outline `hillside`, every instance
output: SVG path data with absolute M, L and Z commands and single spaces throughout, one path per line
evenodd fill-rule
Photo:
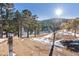
M 58 18 L 50 18 L 52 19 L 47 19 L 40 21 L 40 22 L 42 26 L 43 31 L 47 31 L 48 33 L 54 30 L 53 26 L 54 28 L 54 23 L 56 27 L 57 25 L 59 27 L 61 24 L 62 23 L 68 20 L 72 20 L 70 19 Z

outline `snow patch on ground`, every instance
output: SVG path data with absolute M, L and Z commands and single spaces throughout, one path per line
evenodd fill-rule
M 24 39 L 20 40 L 23 41 L 24 41 Z
M 64 31 L 66 32 L 64 32 L 61 31 L 57 33 L 64 35 L 70 35 L 74 36 L 74 32 L 68 31 Z M 76 37 L 79 37 L 79 33 L 76 33 Z
M 46 38 L 32 38 L 33 41 L 45 43 L 50 43 L 48 39 Z
M 48 38 L 52 36 L 52 33 L 43 37 L 37 38 L 32 38 L 32 42 L 33 41 L 44 43 L 50 43 L 50 42 Z
M 13 56 L 16 56 L 15 52 L 14 54 L 13 52 Z
M 8 39 L 6 39 L 0 38 L 0 43 L 6 40 Z
M 55 42 L 55 46 L 63 48 L 64 47 L 61 43 L 60 41 L 63 39 L 61 39 L 56 41 Z
M 48 38 L 52 36 L 52 33 L 50 34 L 40 38 L 32 38 L 32 41 L 44 43 L 47 43 L 51 45 L 54 43 L 52 42 L 48 39 Z M 62 39 L 55 41 L 55 46 L 60 47 L 64 47 L 60 42 Z

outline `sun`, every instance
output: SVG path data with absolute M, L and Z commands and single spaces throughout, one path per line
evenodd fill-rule
M 57 16 L 60 16 L 62 13 L 63 12 L 62 9 L 56 9 L 55 12 Z

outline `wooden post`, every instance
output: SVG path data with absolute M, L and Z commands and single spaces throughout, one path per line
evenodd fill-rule
M 13 56 L 13 37 L 11 35 L 8 39 L 8 56 Z
M 76 29 L 75 27 L 74 37 L 76 38 Z
M 53 43 L 50 50 L 49 55 L 50 56 L 54 55 L 53 54 L 54 48 L 55 36 L 56 33 L 54 31 L 53 36 Z

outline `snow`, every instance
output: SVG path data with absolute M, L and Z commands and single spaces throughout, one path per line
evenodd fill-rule
M 50 34 L 40 38 L 32 38 L 33 41 L 45 43 L 50 43 L 50 42 L 48 38 L 52 36 L 52 33 L 50 33 Z
M 53 33 L 50 33 L 50 34 L 40 38 L 32 38 L 32 42 L 33 41 L 44 43 L 47 43 L 51 45 L 54 43 L 50 41 L 49 40 L 48 38 L 52 36 Z M 62 47 L 64 47 L 61 43 L 60 41 L 64 39 L 59 39 L 61 40 L 56 40 L 55 42 L 55 46 L 58 47 L 64 48 Z M 62 31 L 58 32 L 57 33 L 65 35 L 74 35 L 74 33 L 70 31 L 60 32 Z M 75 35 L 79 37 L 79 33 L 78 33 Z M 73 43 L 76 44 L 77 44 L 77 43 Z M 79 43 L 78 43 L 78 44 L 79 44 Z
M 56 32 L 59 34 L 66 35 L 70 35 L 74 36 L 74 32 L 68 31 L 63 31 L 65 32 L 60 31 Z M 79 37 L 79 33 L 76 33 L 76 37 Z
M 0 42 L 2 42 L 6 40 L 8 39 L 2 39 L 4 38 L 1 39 L 0 37 Z
M 50 41 L 49 41 L 48 37 L 51 37 L 52 33 L 50 34 L 40 38 L 32 38 L 32 41 L 44 43 L 47 43 L 51 45 L 54 43 Z M 64 47 L 60 42 L 62 39 L 55 41 L 55 46 L 60 47 Z
M 13 56 L 16 56 L 15 52 L 14 54 L 13 52 Z
M 61 34 L 66 35 L 72 35 L 72 32 L 68 31 L 70 32 L 64 32 Z
M 23 41 L 24 41 L 24 39 L 20 40 Z
M 60 42 L 62 39 L 55 41 L 55 46 L 60 47 L 64 48 L 62 47 L 64 47 Z
M 79 33 L 75 35 L 77 36 L 75 37 L 79 37 Z
M 40 39 L 42 38 L 38 39 L 33 39 L 36 41 L 37 40 L 39 42 L 43 43 L 47 43 L 51 45 L 54 43 L 52 42 L 50 42 L 49 39 L 44 38 Z M 55 44 L 54 42 L 55 46 L 63 48 L 64 46 L 59 42 L 62 40 L 57 40 L 56 42 L 55 40 Z
M 48 39 L 46 38 L 32 38 L 33 41 L 45 43 L 50 43 Z

